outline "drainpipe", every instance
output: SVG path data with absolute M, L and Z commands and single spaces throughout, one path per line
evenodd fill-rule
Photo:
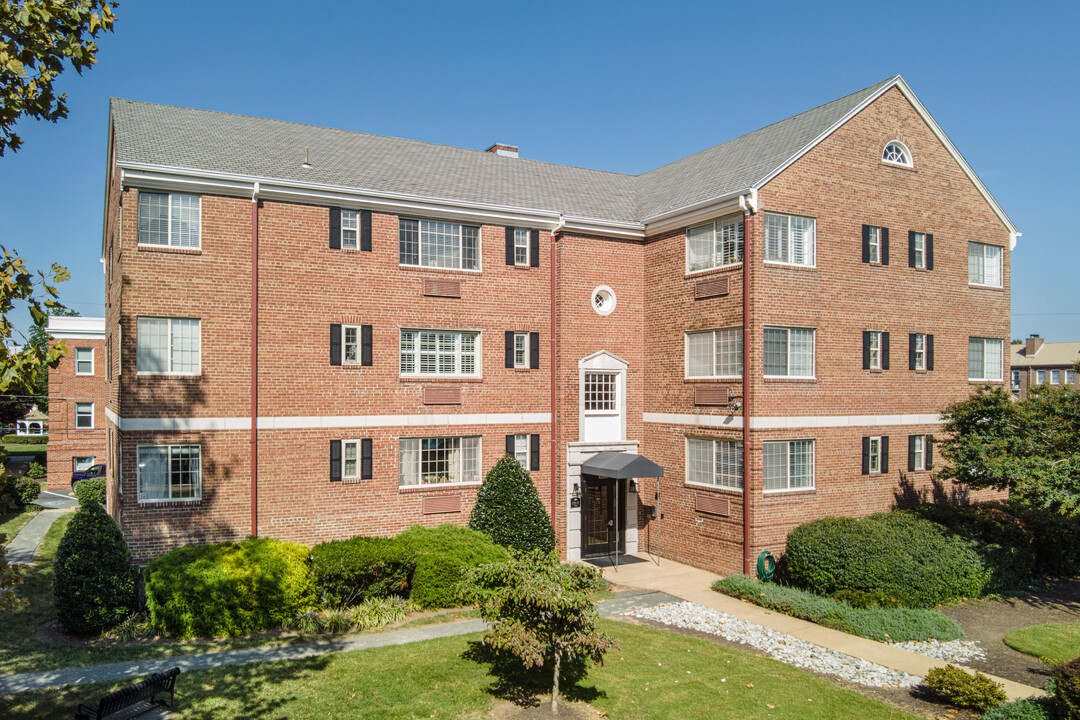
M 258 524 L 257 479 L 258 475 L 257 458 L 257 426 L 258 404 L 257 369 L 258 353 L 258 238 L 259 204 L 258 197 L 260 189 L 259 182 L 254 182 L 252 197 L 252 233 L 251 282 L 251 372 L 250 400 L 251 414 L 250 445 L 250 466 L 251 484 L 250 488 L 251 506 L 251 536 L 258 537 Z
M 750 425 L 751 411 L 751 358 L 752 336 L 750 321 L 751 269 L 750 241 L 752 234 L 752 215 L 756 208 L 756 193 L 747 204 L 747 196 L 740 196 L 739 202 L 744 214 L 743 298 L 743 378 L 742 419 L 744 484 L 743 491 L 743 536 L 744 574 L 751 575 L 753 571 L 751 515 L 752 510 Z
M 556 246 L 557 236 L 565 225 L 565 219 L 560 213 L 559 222 L 551 232 L 550 251 L 550 285 L 549 289 L 550 305 L 549 309 L 550 321 L 550 370 L 551 458 L 550 462 L 551 510 L 551 521 L 557 537 L 557 525 L 556 512 L 558 495 L 557 490 L 557 439 L 558 435 L 557 406 L 556 340 Z

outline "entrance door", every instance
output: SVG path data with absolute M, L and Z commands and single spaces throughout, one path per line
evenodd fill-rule
M 585 499 L 582 556 L 607 555 L 625 551 L 625 502 L 623 488 L 623 481 L 585 475 L 584 482 Z

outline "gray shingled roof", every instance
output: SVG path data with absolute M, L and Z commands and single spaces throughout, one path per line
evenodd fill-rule
M 592 170 L 415 141 L 267 119 L 139 102 L 115 98 L 110 102 L 119 162 L 252 176 L 258 178 L 321 184 L 372 191 L 556 212 L 584 218 L 632 222 L 705 200 L 748 189 L 797 153 L 891 79 L 639 176 Z M 306 147 L 313 167 L 310 171 L 299 168 Z

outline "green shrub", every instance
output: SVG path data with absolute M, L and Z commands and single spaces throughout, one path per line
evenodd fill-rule
M 21 504 L 26 505 L 34 502 L 37 498 L 41 490 L 41 486 L 39 481 L 30 477 L 22 476 L 14 480 L 14 491 Z
M 403 619 L 418 608 L 410 602 L 398 597 L 389 597 L 387 598 L 371 598 L 350 609 L 352 623 L 360 629 L 378 628 Z
M 834 594 L 834 598 L 839 601 L 845 602 L 855 608 L 899 608 L 904 606 L 903 602 L 895 596 L 879 591 L 866 592 L 855 590 L 841 590 Z
M 992 708 L 981 715 L 980 720 L 1053 720 L 1053 715 L 1049 702 L 1043 699 L 1038 700 L 1021 700 L 1005 703 Z
M 997 706 L 1008 700 L 1002 684 L 994 681 L 982 674 L 977 672 L 973 675 L 960 668 L 950 664 L 942 668 L 934 668 L 927 673 L 923 682 L 928 688 L 944 697 L 954 705 L 972 708 L 981 712 Z
M 1059 712 L 1062 717 L 1071 720 L 1080 718 L 1080 657 L 1056 667 L 1053 673 L 1055 701 Z
M 80 506 L 85 506 L 91 502 L 95 502 L 104 505 L 106 501 L 106 478 L 102 477 L 90 478 L 78 481 L 75 487 L 75 493 Z
M 755 578 L 744 575 L 732 575 L 715 582 L 712 589 L 779 612 L 863 637 L 884 642 L 901 642 L 932 639 L 945 641 L 958 639 L 961 635 L 959 627 L 952 619 L 940 613 L 925 609 L 871 607 L 859 608 L 834 598 L 815 595 L 806 591 L 773 583 L 762 583 Z
M 536 549 L 549 554 L 555 547 L 555 535 L 550 517 L 539 497 L 535 486 L 529 474 L 516 459 L 507 454 L 502 457 L 488 472 L 478 492 L 476 502 L 470 516 L 469 527 L 488 534 L 497 544 L 523 552 Z
M 30 445 L 39 444 L 44 445 L 48 443 L 48 435 L 29 435 L 25 436 L 14 434 L 5 434 L 0 439 L 4 444 Z
M 182 547 L 164 554 L 149 564 L 144 571 L 147 608 L 155 625 L 168 635 L 179 638 L 235 636 L 280 627 L 298 614 L 316 607 L 316 587 L 309 563 L 309 549 L 303 545 L 265 538 L 250 538 L 241 542 Z
M 136 598 L 136 587 L 131 555 L 119 527 L 100 505 L 92 504 L 79 510 L 72 519 L 58 546 L 54 567 L 54 601 L 61 628 L 66 632 L 83 635 L 98 634 L 119 624 L 133 611 Z
M 507 550 L 496 544 L 484 533 L 450 523 L 431 528 L 415 525 L 396 536 L 413 555 L 416 565 L 412 580 L 410 599 L 423 607 L 430 608 L 452 607 L 458 604 L 457 587 L 465 571 L 470 568 L 489 563 L 506 561 L 509 557 Z
M 394 539 L 357 536 L 348 540 L 326 542 L 315 546 L 311 552 L 313 571 L 319 591 L 319 596 L 324 607 L 344 608 L 366 599 L 394 595 L 406 595 L 415 566 L 412 554 L 403 543 Z
M 1033 535 L 1039 573 L 1065 577 L 1074 577 L 1080 574 L 1080 516 L 1066 516 L 1044 508 L 1036 508 L 1017 500 L 1012 500 L 1003 506 L 1030 530 Z
M 25 474 L 25 477 L 37 479 L 43 478 L 47 475 L 47 470 L 44 464 L 32 460 Z
M 883 593 L 896 597 L 907 607 L 929 607 L 958 598 L 980 595 L 986 585 L 990 574 L 971 541 L 950 533 L 941 525 L 905 512 L 888 512 L 862 518 L 827 517 L 797 526 L 788 536 L 784 567 L 787 578 L 794 585 L 821 595 L 831 595 L 842 590 Z

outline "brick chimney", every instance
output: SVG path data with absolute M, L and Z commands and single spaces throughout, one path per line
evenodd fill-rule
M 503 156 L 518 158 L 519 157 L 518 152 L 518 148 L 519 147 L 501 143 L 496 143 L 487 148 L 485 152 L 492 153 Z
M 1038 334 L 1033 334 L 1028 338 L 1026 340 L 1026 345 L 1025 356 L 1029 358 L 1033 357 L 1044 343 L 1043 339 Z

